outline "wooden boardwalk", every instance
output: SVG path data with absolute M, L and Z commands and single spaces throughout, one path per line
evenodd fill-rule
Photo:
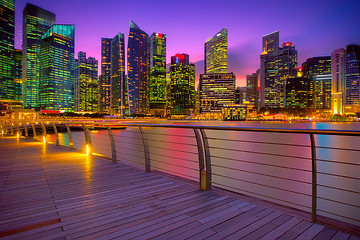
M 12 137 L 0 137 L 0 238 L 5 239 L 168 239 L 326 239 L 359 239 L 358 237 L 317 224 L 313 224 L 298 217 L 293 216 L 283 211 L 246 202 L 229 196 L 207 191 L 200 191 L 197 186 L 178 180 L 154 173 L 147 173 L 119 163 L 112 163 L 108 160 L 94 156 L 88 157 L 81 153 L 64 148 L 23 139 L 18 140 Z

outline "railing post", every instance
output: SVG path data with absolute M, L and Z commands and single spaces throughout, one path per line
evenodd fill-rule
M 205 163 L 203 175 L 205 175 L 205 182 L 204 184 L 206 188 L 201 190 L 210 190 L 212 186 L 211 166 L 211 162 L 209 148 L 208 140 L 204 129 L 200 129 L 201 135 L 204 151 L 204 163 Z
M 207 186 L 206 181 L 207 183 L 206 179 L 205 164 L 204 165 L 205 159 L 204 155 L 205 155 L 203 143 L 202 139 L 201 134 L 198 129 L 194 128 L 193 129 L 196 139 L 198 151 L 199 170 L 199 186 L 201 190 L 207 190 L 206 187 Z
M 145 172 L 150 172 L 151 167 L 150 164 L 150 155 L 146 139 L 145 138 L 143 129 L 139 124 L 138 127 L 140 131 L 142 138 L 144 149 L 145 165 Z
M 88 127 L 84 124 L 82 124 L 83 130 L 84 131 L 85 139 L 87 147 L 87 152 L 88 150 L 87 154 L 90 155 L 92 154 L 92 145 L 90 133 Z
M 311 152 L 312 162 L 312 205 L 311 222 L 316 222 L 317 210 L 317 173 L 316 154 L 316 145 L 315 141 L 314 134 L 310 133 Z
M 116 147 L 113 134 L 110 126 L 108 124 L 107 126 L 107 130 L 108 132 L 111 145 L 112 157 L 112 162 L 117 162 L 116 149 Z
M 27 124 L 25 121 L 24 123 L 25 137 L 28 138 L 28 131 Z
M 39 123 L 41 124 L 42 130 L 43 139 L 44 143 L 47 143 L 47 138 L 46 140 L 47 133 L 46 128 L 43 123 L 44 122 Z
M 73 148 L 73 143 L 72 134 L 70 129 L 67 123 L 64 123 L 67 129 L 69 143 L 69 147 L 72 148 Z
M 33 138 L 36 139 L 37 137 L 35 125 L 33 123 L 31 124 L 32 126 L 33 134 Z
M 56 145 L 59 146 L 59 137 L 57 128 L 54 122 L 52 122 L 53 128 L 54 128 L 54 132 L 56 140 Z

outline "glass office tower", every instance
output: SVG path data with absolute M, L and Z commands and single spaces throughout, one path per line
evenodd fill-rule
M 111 90 L 110 80 L 111 72 L 111 43 L 112 39 L 110 38 L 102 38 L 101 41 L 101 74 L 99 80 L 99 110 L 105 112 L 110 113 L 111 97 L 110 98 Z
M 38 109 L 40 105 L 38 101 L 39 100 L 40 62 L 40 45 L 42 41 L 42 37 L 47 30 L 55 23 L 55 14 L 43 9 L 39 7 L 28 3 L 25 7 L 23 13 L 23 62 L 22 66 L 23 70 L 23 92 L 23 102 L 25 108 L 34 108 Z
M 205 61 L 204 65 L 205 71 L 203 71 L 207 74 L 218 73 L 227 73 L 228 59 L 228 38 L 227 40 L 228 31 L 225 27 L 222 30 L 217 33 L 214 37 L 208 39 L 205 43 L 204 47 L 205 57 Z
M 129 106 L 129 115 L 145 115 L 149 113 L 150 104 L 149 93 L 149 37 L 147 33 L 141 30 L 132 20 L 130 24 L 130 29 L 128 39 L 128 49 L 127 56 L 128 76 L 127 74 L 128 82 Z
M 92 57 L 86 58 L 86 52 L 78 52 L 78 59 L 75 59 L 75 73 L 74 96 L 74 110 L 84 112 L 98 112 L 98 61 Z
M 166 34 L 157 33 L 153 33 L 150 38 L 150 107 L 151 115 L 162 116 L 166 113 L 164 111 L 166 103 Z
M 6 1 L 4 0 L 0 0 L 0 89 L 1 87 L 0 95 L 0 99 L 9 100 L 16 100 L 14 95 L 15 91 L 14 76 L 14 34 L 15 4 L 15 0 L 10 0 Z
M 111 40 L 111 82 L 111 113 L 114 114 L 119 114 L 120 116 L 129 115 L 128 108 L 128 98 L 127 83 L 125 73 L 125 49 L 124 34 L 119 33 Z
M 195 105 L 195 65 L 189 63 L 189 55 L 182 53 L 184 54 L 177 54 L 171 57 L 171 102 L 171 106 L 170 115 L 190 115 L 194 111 Z
M 14 77 L 14 100 L 16 100 L 21 101 L 22 99 L 22 51 L 18 49 L 15 49 L 14 56 L 14 70 L 15 68 Z
M 39 105 L 41 110 L 54 110 L 73 111 L 74 107 L 74 100 L 73 96 L 74 92 L 74 33 L 75 29 L 74 25 L 54 25 L 42 36 L 42 40 L 40 45 L 39 60 L 39 73 L 40 77 L 39 86 Z

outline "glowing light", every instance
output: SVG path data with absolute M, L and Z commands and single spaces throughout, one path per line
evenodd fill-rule
M 90 146 L 88 145 L 86 145 L 86 155 L 90 155 Z
M 17 134 L 17 138 L 21 137 L 20 136 L 18 132 Z
M 43 136 L 43 143 L 46 144 L 46 138 L 47 137 Z

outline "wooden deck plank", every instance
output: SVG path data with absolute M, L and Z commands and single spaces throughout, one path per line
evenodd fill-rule
M 99 157 L 85 155 L 67 148 L 63 148 L 22 139 L 17 143 L 15 138 L 0 137 L 0 235 L 5 239 L 82 239 L 98 238 L 103 239 L 126 239 L 130 238 L 141 239 L 153 238 L 158 239 L 235 239 L 239 238 L 254 239 L 295 239 L 338 239 L 357 238 L 352 235 L 306 221 L 283 212 L 278 208 L 264 207 L 215 192 L 198 190 L 198 186 L 181 181 L 177 178 L 169 178 L 159 174 L 145 172 L 120 163 L 114 163 Z

